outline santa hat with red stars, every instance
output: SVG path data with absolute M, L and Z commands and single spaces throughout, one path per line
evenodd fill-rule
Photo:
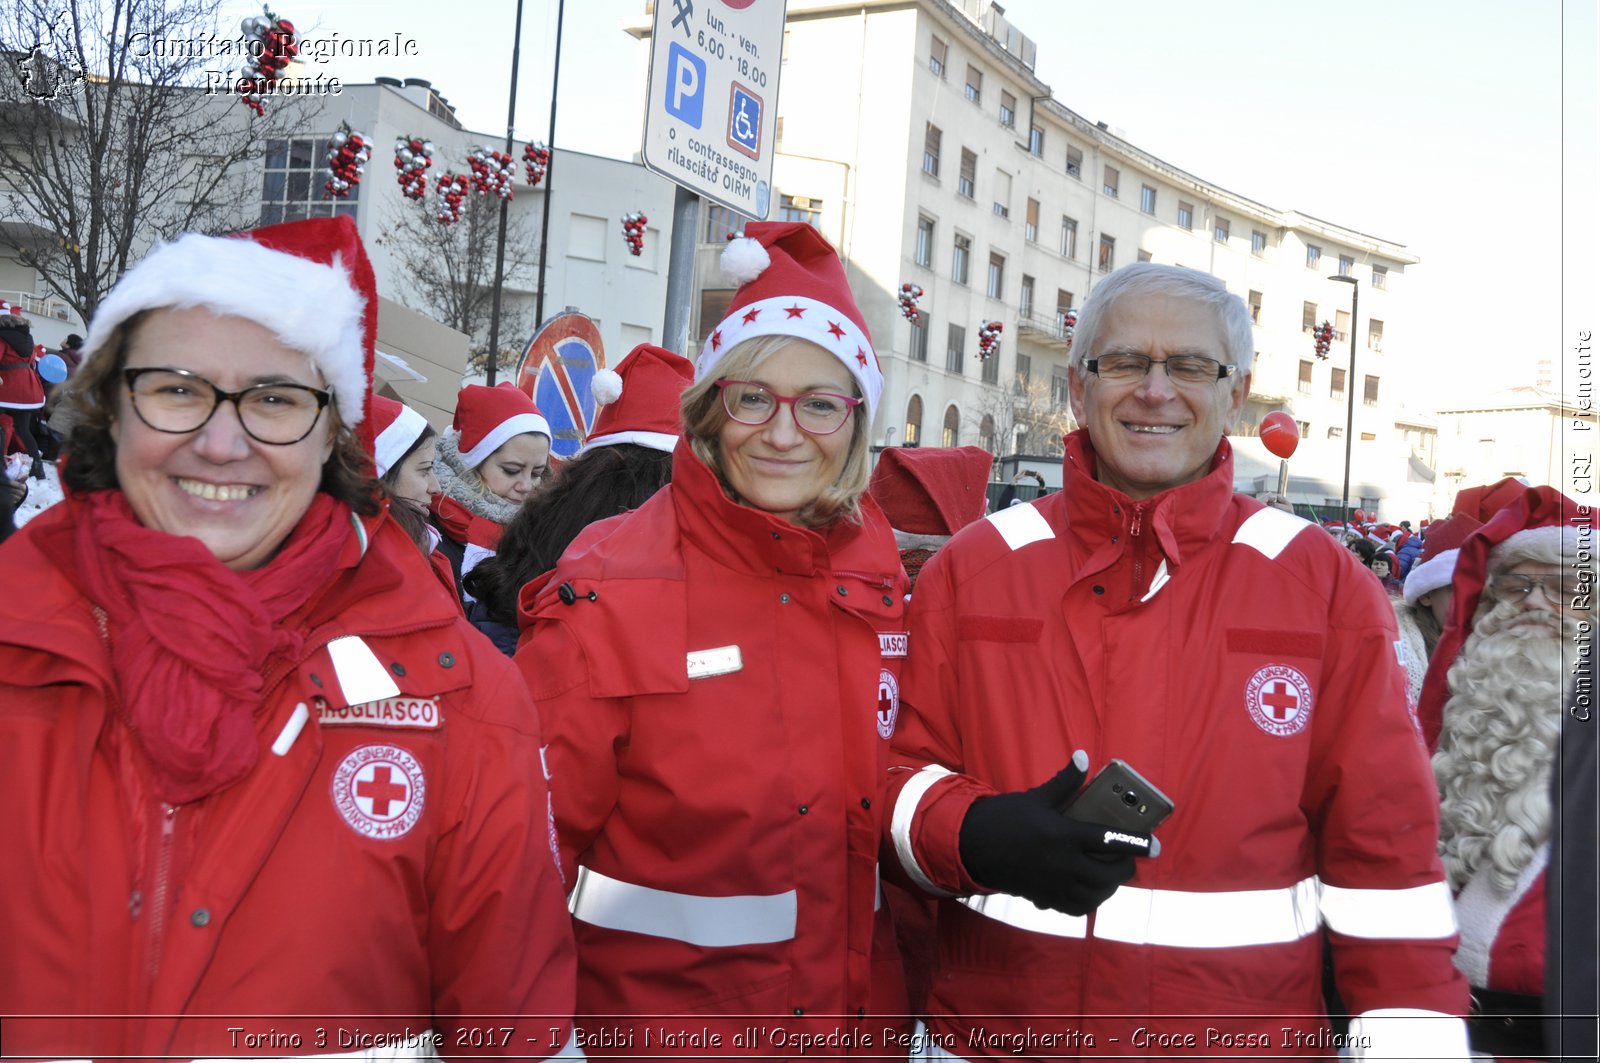
M 842 264 L 832 246 L 809 224 L 794 222 L 774 223 L 750 222 L 742 235 L 731 240 L 722 257 L 722 268 L 739 286 L 727 315 L 711 333 L 696 364 L 695 381 L 715 376 L 715 366 L 726 352 L 746 340 L 766 336 L 790 336 L 813 343 L 837 357 L 856 380 L 870 421 L 883 390 L 883 376 L 865 322 L 850 290 Z

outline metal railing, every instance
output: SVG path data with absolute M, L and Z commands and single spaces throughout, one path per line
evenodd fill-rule
M 58 300 L 18 291 L 0 291 L 0 300 L 17 307 L 28 313 L 64 321 L 71 321 L 71 311 L 68 305 Z

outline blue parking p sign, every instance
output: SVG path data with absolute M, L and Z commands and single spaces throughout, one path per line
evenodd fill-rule
M 760 159 L 763 102 L 761 97 L 748 87 L 735 82 L 731 87 L 729 106 L 729 124 L 727 141 L 730 146 L 752 159 Z
M 701 127 L 705 100 L 706 62 L 672 41 L 669 54 L 668 87 L 665 108 L 669 114 L 697 129 Z

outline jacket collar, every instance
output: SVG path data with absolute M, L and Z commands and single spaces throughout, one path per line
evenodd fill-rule
M 1091 557 L 1101 551 L 1108 551 L 1107 565 L 1134 533 L 1153 535 L 1168 563 L 1174 567 L 1215 539 L 1233 499 L 1233 449 L 1225 436 L 1220 442 L 1207 475 L 1199 480 L 1167 490 L 1149 499 L 1135 502 L 1123 492 L 1099 482 L 1095 477 L 1097 457 L 1086 429 L 1080 429 L 1065 437 L 1063 505 L 1071 538 Z

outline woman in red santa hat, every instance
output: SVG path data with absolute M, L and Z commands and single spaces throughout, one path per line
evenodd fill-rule
M 435 470 L 442 492 L 432 499 L 433 522 L 443 536 L 438 548 L 450 559 L 456 586 L 463 587 L 462 578 L 496 549 L 503 530 L 549 473 L 551 428 L 528 394 L 508 381 L 496 387 L 469 384 L 458 393 L 453 427 L 439 440 Z M 464 605 L 472 599 L 464 595 Z
M 438 549 L 442 536 L 430 519 L 430 505 L 442 492 L 435 469 L 437 464 L 437 434 L 425 417 L 406 404 L 382 395 L 374 394 L 372 400 L 374 439 L 374 463 L 380 486 L 390 501 L 389 514 L 426 556 L 440 580 L 459 599 L 450 559 Z
M 567 1019 L 573 1000 L 573 950 L 562 887 L 543 830 L 547 802 L 536 711 L 516 670 L 476 635 L 383 507 L 370 460 L 370 385 L 377 302 L 372 270 L 352 220 L 342 217 L 297 222 L 224 238 L 191 234 L 151 252 L 101 301 L 67 399 L 79 416 L 62 467 L 67 496 L 0 547 L 0 586 L 28 588 L 32 609 L 0 614 L 0 843 L 8 868 L 0 880 L 0 1006 L 8 1056 L 161 1058 L 368 1053 L 371 1058 L 577 1052 Z M 484 1014 L 500 1032 L 486 1040 Z
M 586 526 L 638 507 L 671 479 L 672 452 L 681 436 L 679 406 L 681 393 L 693 382 L 693 365 L 686 359 L 662 348 L 643 343 L 623 358 L 616 370 L 604 369 L 595 374 L 591 387 L 601 409 L 577 457 L 563 463 L 550 484 L 531 498 L 506 528 L 495 554 L 476 566 L 466 580 L 467 591 L 476 599 L 469 609 L 469 619 L 509 656 L 515 653 L 518 641 L 518 600 L 525 587 L 552 568 L 568 546 Z
M 723 267 L 742 285 L 706 342 L 681 405 L 685 437 L 674 452 L 672 482 L 630 515 L 591 526 L 573 543 L 530 604 L 531 631 L 515 658 L 532 685 L 544 719 L 558 840 L 579 949 L 579 1008 L 590 1035 L 613 1034 L 619 1054 L 697 1058 L 761 1055 L 765 1058 L 884 1053 L 883 1031 L 905 1014 L 905 992 L 890 919 L 878 886 L 883 783 L 898 710 L 905 582 L 890 526 L 867 492 L 870 426 L 884 384 L 876 355 L 837 255 L 813 227 L 797 223 L 752 223 L 724 254 Z M 657 1022 L 633 1017 L 672 1013 L 689 1034 L 662 1045 Z M 771 1041 L 775 1015 L 787 1040 Z

